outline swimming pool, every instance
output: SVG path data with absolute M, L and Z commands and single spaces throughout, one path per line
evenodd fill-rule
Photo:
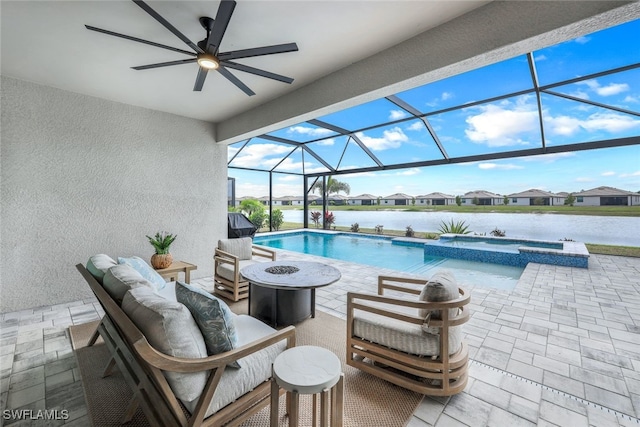
M 424 247 L 425 255 L 473 261 L 478 261 L 499 264 L 525 267 L 529 262 L 581 268 L 588 268 L 589 252 L 583 243 L 570 241 L 554 242 L 526 239 L 509 239 L 501 237 L 473 236 L 453 234 L 442 234 L 439 240 L 430 240 L 425 242 Z
M 452 270 L 461 284 L 467 284 L 504 289 L 513 289 L 524 270 L 523 267 L 501 265 L 425 255 L 423 242 L 379 236 L 362 235 L 351 233 L 308 231 L 298 231 L 294 232 L 272 233 L 262 235 L 257 235 L 254 239 L 254 243 L 275 248 L 379 267 L 392 269 L 430 277 L 437 269 L 444 268 Z

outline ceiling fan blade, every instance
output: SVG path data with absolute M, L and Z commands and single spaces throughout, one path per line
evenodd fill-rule
M 168 66 L 179 65 L 189 63 L 193 63 L 197 61 L 197 59 L 195 58 L 191 58 L 189 59 L 179 60 L 166 62 L 147 65 L 141 66 L 131 67 L 132 69 L 137 70 L 143 70 L 164 67 Z
M 248 49 L 226 52 L 222 52 L 217 55 L 220 60 L 229 60 L 259 56 L 275 54 L 298 51 L 298 47 L 296 43 L 289 43 L 285 44 L 275 45 Z
M 269 78 L 283 82 L 288 84 L 292 83 L 294 79 L 292 78 L 273 73 L 245 65 L 228 61 L 221 61 L 220 65 L 224 65 L 226 67 L 253 74 L 263 77 Z
M 249 96 L 255 95 L 255 93 L 228 70 L 222 65 L 216 70 L 221 74 L 240 89 Z
M 214 21 L 213 26 L 208 38 L 206 51 L 210 53 L 217 54 L 222 39 L 227 28 L 236 5 L 235 0 L 222 0 L 220 4 Z
M 140 0 L 133 0 L 134 4 L 135 3 L 146 12 L 189 46 L 197 53 L 203 53 L 203 50 L 195 44 L 171 24 L 148 5 L 144 1 Z
M 201 91 L 203 87 L 208 71 L 208 70 L 200 66 L 198 72 L 194 86 L 193 91 Z
M 126 35 L 95 27 L 87 25 L 84 26 L 89 30 L 94 31 L 102 33 L 109 35 L 118 37 L 133 41 L 142 43 L 161 48 L 166 49 L 185 54 L 192 56 L 196 56 L 196 54 L 192 52 L 169 46 L 153 42 L 135 37 Z

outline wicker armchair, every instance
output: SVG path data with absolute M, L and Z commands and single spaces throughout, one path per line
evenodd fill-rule
M 248 290 L 249 286 L 248 282 L 241 277 L 240 270 L 244 267 L 260 261 L 260 257 L 265 261 L 275 261 L 276 255 L 275 251 L 269 249 L 261 246 L 253 245 L 250 236 L 236 239 L 227 239 L 219 240 L 218 246 L 215 250 L 214 261 L 214 278 L 215 284 L 214 293 L 232 301 L 237 301 L 241 299 L 248 298 Z
M 461 325 L 469 319 L 468 304 L 471 298 L 453 282 L 435 276 L 425 285 L 425 280 L 380 276 L 378 280 L 378 295 L 353 293 L 347 293 L 347 364 L 400 386 L 426 395 L 447 396 L 461 392 L 466 385 L 468 377 L 468 348 L 462 339 Z M 399 294 L 410 295 L 412 299 L 383 296 L 385 290 L 392 290 Z

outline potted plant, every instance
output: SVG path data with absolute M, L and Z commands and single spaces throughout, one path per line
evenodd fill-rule
M 169 267 L 172 264 L 173 258 L 169 251 L 171 245 L 177 236 L 163 232 L 157 232 L 154 237 L 146 236 L 154 248 L 156 253 L 151 258 L 151 266 L 156 269 L 161 269 Z

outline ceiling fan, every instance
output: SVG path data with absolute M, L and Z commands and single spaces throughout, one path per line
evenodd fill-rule
M 236 0 L 221 0 L 215 19 L 207 17 L 201 17 L 199 21 L 206 31 L 206 37 L 202 40 L 195 44 L 142 0 L 132 0 L 142 9 L 190 47 L 194 52 L 177 48 L 87 25 L 84 26 L 89 30 L 138 42 L 188 55 L 192 58 L 132 67 L 135 70 L 141 70 L 192 63 L 198 62 L 199 67 L 193 90 L 201 91 L 208 72 L 214 69 L 249 96 L 256 95 L 253 91 L 228 70 L 233 69 L 272 79 L 290 84 L 294 79 L 232 61 L 236 59 L 298 51 L 297 43 L 291 43 L 268 46 L 225 52 L 219 52 L 220 45 L 236 5 Z

